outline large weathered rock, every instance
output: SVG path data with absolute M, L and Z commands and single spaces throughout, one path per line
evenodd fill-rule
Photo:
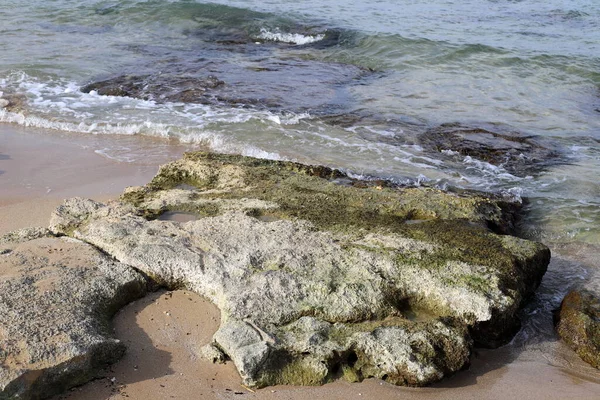
M 214 346 L 232 358 L 246 384 L 260 386 L 281 383 L 318 384 L 342 374 L 352 380 L 375 376 L 398 384 L 425 385 L 467 365 L 472 339 L 484 345 L 495 345 L 507 339 L 518 325 L 515 314 L 520 304 L 538 285 L 549 261 L 549 250 L 541 244 L 493 233 L 490 229 L 509 232 L 515 204 L 483 194 L 456 195 L 428 188 L 391 188 L 351 180 L 337 170 L 235 156 L 193 153 L 163 167 L 147 186 L 128 189 L 120 201 L 104 204 L 77 198 L 68 200 L 52 214 L 51 229 L 58 234 L 67 234 L 93 244 L 120 261 L 138 269 L 168 288 L 185 288 L 211 299 L 222 311 L 222 325 L 214 337 Z M 155 219 L 167 211 L 192 213 L 198 219 L 184 223 Z
M 600 368 L 600 298 L 597 291 L 592 291 L 585 288 L 572 291 L 563 299 L 557 318 L 556 329 L 559 335 L 582 359 L 596 368 Z
M 145 279 L 132 269 L 110 259 L 91 246 L 75 239 L 49 237 L 47 230 L 29 229 L 8 235 L 0 240 L 0 399 L 31 399 L 46 398 L 92 379 L 99 370 L 118 359 L 125 350 L 124 345 L 113 337 L 110 319 L 115 312 L 127 303 L 143 295 L 146 287 Z

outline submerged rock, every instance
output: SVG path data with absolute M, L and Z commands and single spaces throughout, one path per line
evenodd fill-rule
M 205 78 L 171 76 L 131 75 L 129 76 L 121 76 L 111 79 L 93 83 L 84 86 L 81 90 L 87 93 L 94 91 L 101 95 L 118 96 L 138 98 L 149 100 L 180 102 L 203 103 L 207 91 L 215 88 L 225 83 L 213 76 L 209 76 Z
M 159 43 L 124 44 L 119 48 L 133 53 L 134 63 L 124 67 L 114 76 L 95 77 L 95 81 L 81 87 L 83 92 L 95 91 L 102 95 L 124 96 L 162 102 L 230 105 L 299 113 L 327 109 L 346 109 L 352 97 L 347 88 L 372 72 L 368 69 L 343 62 L 329 62 L 319 51 L 333 47 L 347 47 L 355 45 L 358 39 L 357 32 L 324 26 L 319 23 L 303 24 L 294 19 L 284 18 L 280 15 L 215 4 L 181 3 L 168 6 L 173 10 L 178 9 L 194 27 L 184 28 L 181 34 L 188 38 L 187 45 L 164 46 Z M 119 6 L 98 8 L 99 13 L 119 13 Z M 163 9 L 155 11 L 155 15 L 161 15 Z
M 585 361 L 595 367 L 600 369 L 600 298 L 596 292 L 584 288 L 572 291 L 563 299 L 559 312 L 557 313 L 556 330 L 560 337 Z
M 7 111 L 14 112 L 21 112 L 25 107 L 27 102 L 27 98 L 24 94 L 16 93 L 4 93 L 0 100 L 0 109 L 3 109 Z
M 36 399 L 49 397 L 93 379 L 101 369 L 119 359 L 125 351 L 125 346 L 114 337 L 109 320 L 115 312 L 129 302 L 145 294 L 146 282 L 141 275 L 125 265 L 113 261 L 93 247 L 75 239 L 49 237 L 49 231 L 40 229 L 27 229 L 0 238 L 0 399 Z
M 334 109 L 346 107 L 349 98 L 347 88 L 372 72 L 350 65 L 291 57 L 282 60 L 265 54 L 247 61 L 242 65 L 226 61 L 217 62 L 210 60 L 189 61 L 189 55 L 182 55 L 180 59 L 169 59 L 168 71 L 155 71 L 156 68 L 149 68 L 146 74 L 121 75 L 90 83 L 80 88 L 84 92 L 95 91 L 101 95 L 124 96 L 163 103 L 167 102 L 220 105 L 229 105 L 298 113 L 320 109 Z
M 383 143 L 403 149 L 414 147 L 415 157 L 428 156 L 433 160 L 425 162 L 445 170 L 449 170 L 468 176 L 474 173 L 495 176 L 508 174 L 523 177 L 537 174 L 553 166 L 569 162 L 568 158 L 560 148 L 560 144 L 552 139 L 529 135 L 496 127 L 485 128 L 454 123 L 448 123 L 432 128 L 422 122 L 406 116 L 391 116 L 379 115 L 360 110 L 335 114 L 314 115 L 320 122 L 350 130 L 363 140 L 376 143 Z
M 426 385 L 467 366 L 473 340 L 489 347 L 506 341 L 519 325 L 515 314 L 524 299 L 534 291 L 546 269 L 551 254 L 544 245 L 491 231 L 510 231 L 518 204 L 486 194 L 459 195 L 428 188 L 394 188 L 358 182 L 335 170 L 292 163 L 206 153 L 189 153 L 181 160 L 163 166 L 155 178 L 144 187 L 129 188 L 118 201 L 104 204 L 78 198 L 68 200 L 54 212 L 50 230 L 84 240 L 170 289 L 185 288 L 208 298 L 220 308 L 222 325 L 214 336 L 212 356 L 219 350 L 233 360 L 245 384 L 256 386 L 279 384 L 321 384 L 341 375 L 353 381 L 373 376 L 402 385 Z M 164 212 L 194 213 L 198 219 L 183 223 L 157 219 Z
M 532 136 L 523 135 L 513 132 L 500 133 L 481 128 L 464 126 L 459 124 L 444 124 L 436 128 L 429 129 L 419 137 L 420 144 L 425 148 L 444 154 L 448 157 L 457 154 L 463 157 L 469 157 L 503 168 L 508 172 L 517 176 L 524 176 L 538 172 L 547 167 L 562 161 L 559 153 L 543 144 L 539 140 Z

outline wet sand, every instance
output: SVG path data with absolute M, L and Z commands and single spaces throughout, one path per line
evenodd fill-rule
M 439 399 L 505 399 L 509 398 L 530 399 L 600 399 L 600 372 L 588 366 L 562 344 L 554 340 L 521 349 L 511 345 L 495 350 L 477 350 L 473 356 L 471 367 L 429 388 L 401 388 L 373 379 L 356 384 L 339 381 L 320 387 L 270 387 L 254 391 L 243 387 L 232 363 L 215 365 L 199 358 L 198 348 L 208 342 L 219 324 L 219 311 L 211 304 L 193 293 L 182 291 L 169 292 L 159 291 L 127 306 L 115 316 L 115 334 L 128 346 L 128 352 L 122 360 L 103 372 L 99 379 L 58 397 L 62 399 L 213 399 L 312 399 Z M 135 138 L 110 138 L 36 131 L 0 124 L 0 233 L 28 226 L 45 226 L 53 209 L 66 197 L 83 196 L 101 200 L 117 196 L 126 186 L 143 184 L 153 176 L 159 164 L 179 157 L 185 148 L 158 141 Z M 136 153 L 147 151 L 148 155 L 130 163 L 101 155 L 97 149 L 120 147 L 126 155 L 128 146 Z
M 39 225 L 46 225 L 52 210 L 66 198 L 78 196 L 102 200 L 118 196 L 126 186 L 142 185 L 148 182 L 158 170 L 159 165 L 180 157 L 187 148 L 151 138 L 86 135 L 43 130 L 0 124 L 0 233 L 26 226 Z

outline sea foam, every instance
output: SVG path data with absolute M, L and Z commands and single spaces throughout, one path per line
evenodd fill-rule
M 309 35 L 304 35 L 297 33 L 292 33 L 280 32 L 278 28 L 273 31 L 270 31 L 264 28 L 261 28 L 261 33 L 256 37 L 259 39 L 284 43 L 299 45 L 303 45 L 312 43 L 317 42 L 325 38 L 325 34 Z

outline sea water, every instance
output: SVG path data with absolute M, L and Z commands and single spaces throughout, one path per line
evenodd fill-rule
M 326 165 L 342 169 L 353 176 L 386 178 L 404 184 L 467 188 L 500 192 L 517 199 L 527 198 L 527 215 L 521 225 L 521 235 L 549 243 L 559 250 L 534 301 L 524 310 L 525 325 L 512 346 L 534 346 L 555 340 L 550 316 L 568 289 L 598 277 L 596 258 L 600 235 L 600 3 L 594 0 L 481 0 L 381 1 L 335 0 L 303 1 L 275 0 L 167 1 L 163 0 L 83 1 L 60 0 L 41 2 L 13 0 L 0 7 L 0 97 L 18 99 L 19 107 L 0 109 L 0 122 L 94 135 L 144 135 L 224 152 Z M 448 123 L 534 138 L 558 155 L 558 160 L 528 174 L 515 174 L 503 166 L 461 154 L 450 148 L 435 152 L 424 148 L 418 137 L 428 130 Z M 118 76 L 195 77 L 215 76 L 224 82 L 224 94 L 196 103 L 168 101 L 154 90 L 141 98 L 102 95 L 95 91 L 81 91 L 86 84 Z M 97 154 L 128 162 L 144 156 L 137 151 L 124 152 L 122 146 L 104 147 Z

